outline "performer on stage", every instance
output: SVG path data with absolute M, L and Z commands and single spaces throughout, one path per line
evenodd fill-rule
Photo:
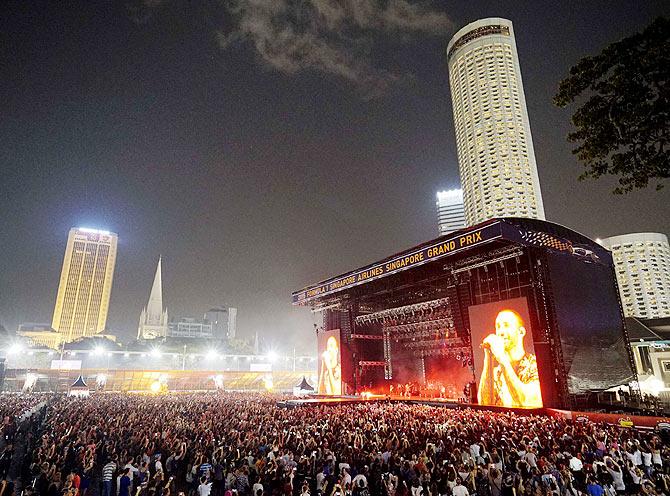
M 318 394 L 337 395 L 342 395 L 340 354 L 338 341 L 334 336 L 330 336 L 327 341 L 326 348 L 323 352 L 321 358 L 321 367 L 319 377 L 318 390 Z
M 526 332 L 523 320 L 519 314 L 513 310 L 506 309 L 499 312 L 495 321 L 495 333 L 489 334 L 483 341 L 481 346 L 484 350 L 484 361 L 480 378 L 477 398 L 480 405 L 495 405 L 509 407 L 542 407 L 542 402 L 540 384 L 535 354 L 527 353 L 524 347 L 524 339 Z

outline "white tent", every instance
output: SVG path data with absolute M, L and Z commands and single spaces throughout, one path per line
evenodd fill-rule
M 88 397 L 90 395 L 90 391 L 81 374 L 77 379 L 71 386 L 69 391 L 68 396 L 84 397 Z
M 300 397 L 306 396 L 315 393 L 314 387 L 309 384 L 304 376 L 303 377 L 301 382 L 299 385 L 295 386 L 293 392 L 294 396 Z

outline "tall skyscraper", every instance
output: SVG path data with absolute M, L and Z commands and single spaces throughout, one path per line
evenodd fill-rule
M 600 244 L 611 251 L 613 256 L 617 280 L 625 316 L 629 317 L 652 318 L 670 317 L 670 249 L 667 236 L 659 233 L 632 233 L 599 240 Z
M 167 309 L 163 310 L 162 293 L 162 259 L 159 257 L 158 263 L 148 303 L 143 309 L 140 316 L 137 339 L 153 339 L 167 336 L 168 326 L 168 320 Z
M 204 316 L 204 319 L 212 324 L 214 336 L 220 339 L 235 339 L 236 335 L 236 323 L 237 309 L 232 307 L 216 307 L 207 311 Z
M 62 341 L 70 342 L 80 338 L 94 335 L 103 331 L 106 325 L 116 258 L 118 235 L 110 232 L 84 228 L 72 228 L 69 232 L 52 323 L 53 329 L 62 335 Z
M 438 231 L 440 236 L 445 235 L 460 229 L 466 227 L 465 220 L 463 200 L 463 191 L 460 189 L 454 189 L 452 190 L 442 191 L 437 193 L 437 199 L 436 203 L 438 220 Z
M 447 53 L 461 183 L 464 193 L 465 218 L 468 226 L 474 225 L 493 217 L 513 216 L 544 219 L 544 211 L 513 28 L 511 21 L 501 18 L 486 18 L 469 24 L 457 32 L 448 43 Z

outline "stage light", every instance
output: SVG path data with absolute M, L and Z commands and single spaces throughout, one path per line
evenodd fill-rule
M 206 357 L 209 360 L 213 360 L 217 358 L 218 358 L 218 352 L 215 350 L 211 350 L 207 352 Z
M 213 378 L 216 390 L 222 390 L 224 387 L 224 382 L 223 375 L 219 374 L 215 376 Z
M 278 359 L 278 355 L 276 351 L 269 351 L 266 356 L 267 358 L 270 362 L 274 362 Z
M 128 352 L 124 353 L 124 358 L 128 358 L 130 357 L 130 353 L 126 353 Z
M 658 396 L 665 388 L 664 382 L 656 377 L 652 376 L 641 384 L 641 389 L 646 390 L 654 396 Z
M 103 354 L 104 350 L 105 349 L 101 346 L 97 346 L 92 350 L 92 354 L 95 355 L 99 355 Z
M 28 373 L 27 372 L 25 381 L 22 390 L 22 392 L 31 392 L 35 385 L 38 379 L 38 375 L 34 373 Z
M 150 356 L 154 358 L 159 358 L 163 355 L 162 354 L 159 348 L 153 348 L 150 353 Z
M 79 227 L 78 230 L 82 232 L 95 234 L 106 235 L 110 235 L 110 232 L 108 231 L 90 228 L 84 227 Z
M 13 355 L 21 353 L 23 350 L 23 346 L 19 343 L 15 343 L 10 345 L 7 349 L 7 354 L 9 355 Z
M 98 374 L 96 377 L 96 382 L 98 389 L 102 389 L 106 385 L 107 379 L 107 375 L 105 374 Z
M 161 391 L 161 383 L 158 381 L 154 381 L 150 386 L 150 388 L 151 392 L 155 394 Z

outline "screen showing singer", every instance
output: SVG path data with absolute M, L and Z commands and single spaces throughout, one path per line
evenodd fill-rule
M 541 391 L 536 358 L 532 341 L 532 336 L 526 323 L 529 319 L 525 298 L 491 304 L 481 305 L 470 308 L 473 345 L 478 349 L 474 350 L 476 365 L 475 372 L 478 376 L 477 400 L 479 404 L 509 407 L 542 407 Z M 480 328 L 475 330 L 475 324 Z
M 339 330 L 330 331 L 322 332 L 319 336 L 318 342 L 320 355 L 320 366 L 317 393 L 329 395 L 342 395 L 342 378 L 340 357 Z

